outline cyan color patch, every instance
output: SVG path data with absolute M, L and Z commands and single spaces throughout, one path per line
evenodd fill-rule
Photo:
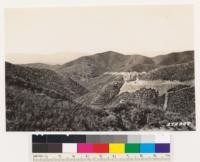
M 151 143 L 142 143 L 144 144 L 140 144 L 140 153 L 155 153 L 155 144 Z

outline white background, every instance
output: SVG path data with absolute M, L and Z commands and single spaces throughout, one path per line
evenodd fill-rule
M 142 134 L 159 134 L 168 133 L 172 135 L 173 139 L 173 151 L 173 157 L 172 161 L 177 162 L 186 162 L 191 161 L 196 162 L 200 161 L 200 136 L 199 125 L 200 121 L 199 110 L 199 102 L 200 76 L 199 70 L 200 68 L 200 1 L 198 0 L 194 1 L 190 0 L 4 0 L 0 0 L 0 161 L 5 162 L 31 162 L 31 132 L 6 132 L 5 129 L 5 76 L 4 57 L 4 23 L 3 8 L 8 7 L 45 6 L 50 6 L 73 5 L 109 5 L 116 4 L 114 5 L 131 4 L 161 4 L 188 3 L 194 3 L 195 7 L 195 68 L 195 72 L 196 101 L 197 131 L 193 132 L 140 132 Z M 135 134 L 140 133 L 138 132 L 125 132 L 131 134 Z M 125 134 L 122 131 L 121 134 Z M 61 133 L 66 133 L 65 131 Z M 90 131 L 86 133 L 91 133 Z

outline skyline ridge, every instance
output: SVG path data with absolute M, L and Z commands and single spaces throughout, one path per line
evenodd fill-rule
M 14 58 L 13 55 L 6 54 L 5 60 L 6 62 L 10 62 L 14 64 L 30 64 L 39 63 L 53 65 L 61 65 L 75 60 L 83 57 L 87 57 L 96 55 L 101 54 L 106 54 L 113 53 L 122 55 L 127 56 L 141 56 L 150 58 L 154 58 L 160 56 L 168 55 L 174 53 L 192 52 L 194 52 L 194 50 L 184 50 L 169 52 L 170 53 L 157 54 L 153 56 L 148 56 L 143 54 L 137 53 L 129 54 L 118 52 L 113 50 L 109 50 L 107 51 L 90 54 L 83 55 L 81 56 L 76 56 L 75 54 L 75 57 L 69 60 L 67 55 L 70 53 L 61 52 L 49 54 L 32 54 L 16 53 Z M 20 54 L 23 58 L 19 58 Z M 50 58 L 49 61 L 45 60 L 49 58 Z M 53 60 L 57 59 L 57 62 Z M 24 61 L 20 61 L 23 60 L 24 58 Z M 30 57 L 31 55 L 32 57 L 32 58 Z M 55 57 L 56 57 L 58 58 L 54 58 Z M 56 55 L 58 56 L 55 56 Z

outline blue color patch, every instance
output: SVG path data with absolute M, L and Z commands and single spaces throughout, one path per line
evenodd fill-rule
M 155 153 L 155 144 L 151 143 L 142 143 L 144 144 L 140 144 L 140 153 Z

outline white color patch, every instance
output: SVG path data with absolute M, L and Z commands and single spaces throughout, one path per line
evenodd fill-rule
M 168 134 L 164 135 L 164 134 L 160 135 L 155 136 L 155 143 L 170 143 L 170 135 Z
M 63 153 L 77 153 L 77 144 L 73 143 L 63 143 L 62 146 Z

